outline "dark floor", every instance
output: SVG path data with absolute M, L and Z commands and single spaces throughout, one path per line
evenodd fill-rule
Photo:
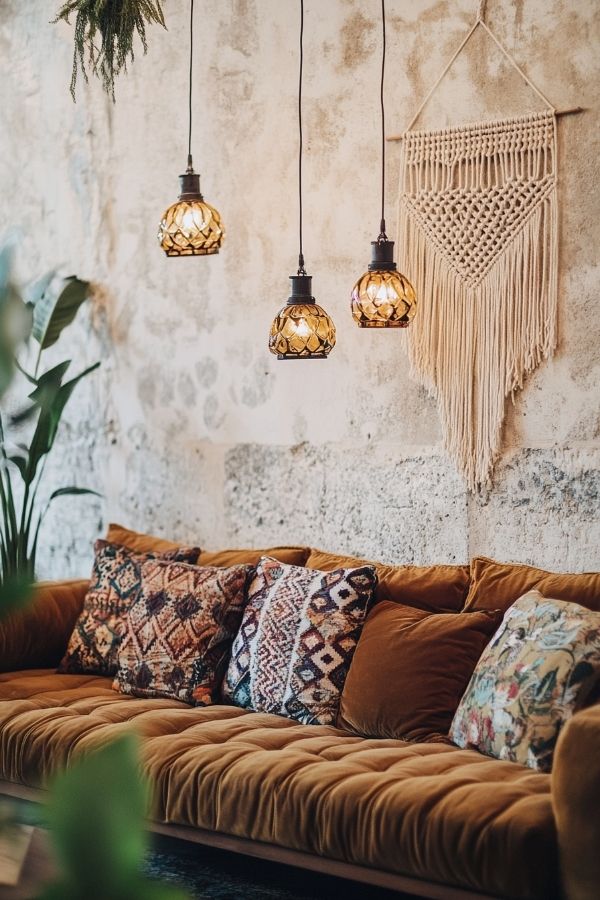
M 331 900 L 340 896 L 347 900 L 413 900 L 408 895 L 368 886 L 252 858 L 161 836 L 155 836 L 146 867 L 147 875 L 182 886 L 196 900 L 297 900 Z

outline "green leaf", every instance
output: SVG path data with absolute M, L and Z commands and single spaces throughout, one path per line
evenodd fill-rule
M 33 335 L 40 345 L 42 350 L 52 346 L 58 339 L 63 329 L 73 321 L 80 306 L 89 295 L 89 282 L 81 280 L 74 276 L 70 276 L 63 281 L 62 289 L 53 289 L 51 284 L 35 303 L 33 311 Z
M 7 458 L 16 466 L 20 473 L 24 481 L 26 477 L 27 462 L 27 458 L 22 456 L 12 455 Z
M 15 611 L 24 607 L 31 599 L 33 586 L 31 578 L 27 574 L 17 573 L 3 578 L 0 584 L 0 620 Z
M 52 448 L 64 409 L 74 389 L 83 378 L 99 367 L 101 363 L 97 362 L 83 371 L 79 375 L 62 385 L 47 383 L 43 395 L 43 403 L 30 447 L 26 483 L 31 484 L 35 476 L 40 461 Z M 30 396 L 34 396 L 38 391 L 34 391 Z M 42 395 L 37 402 L 42 402 Z M 49 373 L 45 373 L 47 377 Z
M 94 495 L 100 497 L 103 495 L 95 490 L 72 486 L 56 489 L 50 496 L 48 503 L 49 503 L 54 499 L 61 496 L 72 495 Z
M 35 385 L 37 382 L 35 377 L 26 371 L 17 358 L 16 357 L 14 361 L 17 368 L 21 373 L 30 383 Z
M 34 383 L 36 387 L 33 392 L 28 395 L 30 399 L 37 399 L 36 394 L 39 389 L 48 386 L 56 386 L 61 384 L 63 377 L 70 366 L 72 360 L 65 360 L 33 379 Z
M 12 243 L 6 243 L 0 247 L 0 292 L 6 290 L 10 280 L 10 274 L 12 269 L 13 257 L 14 253 Z
M 52 787 L 48 805 L 48 823 L 62 874 L 63 894 L 47 893 L 45 897 L 127 899 L 153 895 L 139 893 L 136 888 L 143 883 L 140 873 L 147 844 L 145 821 L 149 806 L 149 790 L 138 769 L 138 741 L 131 735 L 126 735 L 76 760 L 68 770 L 57 777 Z
M 11 281 L 11 273 L 13 254 L 13 247 L 9 244 L 0 247 L 0 395 L 5 392 L 12 379 L 14 371 L 14 361 L 15 351 L 18 344 L 27 339 L 31 328 L 31 316 L 19 293 Z
M 62 380 L 72 361 L 68 360 L 59 364 L 48 370 L 40 376 L 34 379 L 36 387 L 27 397 L 43 408 L 49 408 L 52 404 L 62 384 Z

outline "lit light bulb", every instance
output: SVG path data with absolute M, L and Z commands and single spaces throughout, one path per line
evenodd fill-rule
M 414 289 L 406 277 L 398 272 L 393 257 L 394 241 L 380 240 L 372 242 L 372 259 L 367 272 L 360 277 L 353 288 L 351 298 L 351 307 L 353 318 L 360 327 L 372 327 L 376 328 L 393 327 L 405 328 L 409 326 L 416 312 L 416 297 Z
M 311 293 L 312 276 L 300 274 L 290 277 L 292 284 L 292 291 L 287 303 L 277 314 L 272 324 L 269 337 L 269 350 L 280 359 L 325 359 L 335 345 L 336 339 L 335 325 L 327 313 L 315 300 Z
M 225 235 L 219 212 L 205 201 L 200 191 L 199 175 L 194 172 L 189 157 L 187 173 L 180 176 L 181 192 L 178 201 L 168 208 L 161 219 L 158 231 L 158 239 L 167 256 L 185 256 L 212 255 L 218 253 Z

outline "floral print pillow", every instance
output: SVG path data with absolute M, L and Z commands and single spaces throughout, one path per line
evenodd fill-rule
M 545 598 L 535 589 L 519 599 L 510 609 L 481 657 L 453 720 L 449 736 L 458 746 L 476 749 L 489 756 L 520 763 L 541 771 L 551 771 L 554 750 L 560 730 L 577 709 L 597 699 L 600 682 L 600 614 L 573 603 Z

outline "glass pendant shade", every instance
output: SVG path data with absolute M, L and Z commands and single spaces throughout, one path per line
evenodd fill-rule
M 406 277 L 398 272 L 393 257 L 394 241 L 380 240 L 372 242 L 372 259 L 367 272 L 360 277 L 353 288 L 351 298 L 351 307 L 353 318 L 360 327 L 383 328 L 404 328 L 409 326 L 416 312 L 416 297 L 414 289 Z
M 218 254 L 225 234 L 219 212 L 205 201 L 200 191 L 198 174 L 188 170 L 185 175 L 180 176 L 181 193 L 177 202 L 168 208 L 161 219 L 158 232 L 158 239 L 167 256 L 200 256 Z
M 335 345 L 336 335 L 334 323 L 324 309 L 316 303 L 311 293 L 312 276 L 300 274 L 290 277 L 292 284 L 292 293 L 287 303 L 277 314 L 272 324 L 269 337 L 269 350 L 280 359 L 325 359 Z

